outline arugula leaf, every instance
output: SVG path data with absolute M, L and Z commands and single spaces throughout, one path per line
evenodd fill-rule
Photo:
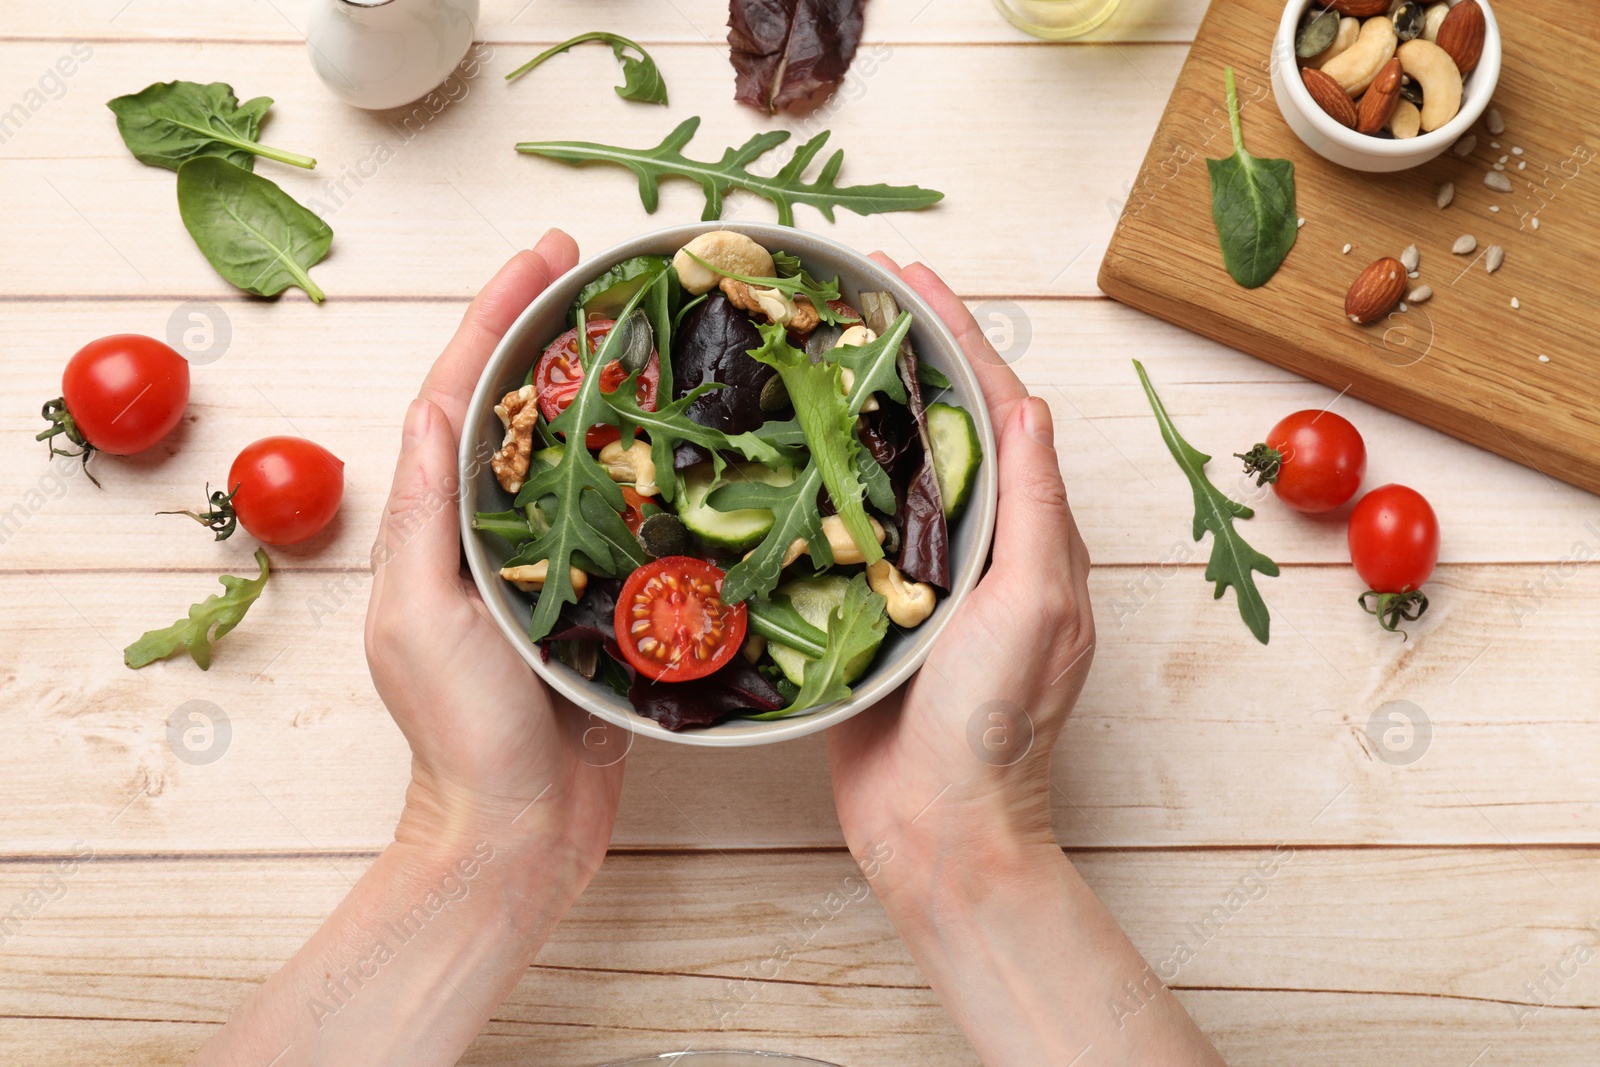
M 1225 266 L 1236 282 L 1249 289 L 1264 285 L 1274 275 L 1294 245 L 1298 234 L 1294 165 L 1289 160 L 1258 158 L 1249 154 L 1243 145 L 1239 105 L 1232 67 L 1226 67 L 1225 81 L 1234 148 L 1231 158 L 1206 160 L 1211 181 L 1213 214 Z
M 610 571 L 599 570 L 605 577 L 618 578 L 624 577 L 634 569 L 649 562 L 651 557 L 645 553 L 637 537 L 629 530 L 620 513 L 612 509 L 597 493 L 584 493 L 580 498 L 579 510 L 582 517 L 611 550 L 612 562 Z
M 777 370 L 787 389 L 811 454 L 811 465 L 817 469 L 840 518 L 869 565 L 884 556 L 863 505 L 865 489 L 858 476 L 855 456 L 861 449 L 854 432 L 856 413 L 848 409 L 842 378 L 842 365 L 827 359 L 813 364 L 805 352 L 788 344 L 786 327 L 770 323 L 757 325 L 764 343 L 748 355 Z
M 597 162 L 624 166 L 637 176 L 641 200 L 648 213 L 654 213 L 659 203 L 659 181 L 665 177 L 680 177 L 697 182 L 707 196 L 703 221 L 721 218 L 724 193 L 737 187 L 769 200 L 777 207 L 779 224 L 793 226 L 795 204 L 813 205 L 829 222 L 835 221 L 834 209 L 842 207 L 861 215 L 924 208 L 942 200 L 943 193 L 914 186 L 867 185 L 842 187 L 835 183 L 843 163 L 843 150 L 837 151 L 826 161 L 816 179 L 807 183 L 801 176 L 829 139 L 830 131 L 822 131 L 796 149 L 790 161 L 771 177 L 750 172 L 746 165 L 790 138 L 789 131 L 776 130 L 755 134 L 739 148 L 728 148 L 718 162 L 689 160 L 680 152 L 693 137 L 702 119 L 697 116 L 685 120 L 654 148 L 635 149 L 578 141 L 521 142 L 516 150 L 575 165 Z
M 631 40 L 613 33 L 597 31 L 578 35 L 544 51 L 522 66 L 506 75 L 506 81 L 512 81 L 534 69 L 555 55 L 565 52 L 579 44 L 591 41 L 601 41 L 610 45 L 616 58 L 622 63 L 625 81 L 624 85 L 615 87 L 617 94 L 625 99 L 664 105 L 668 103 L 666 86 L 654 60 L 641 46 Z M 627 55 L 630 50 L 638 56 Z
M 658 473 L 672 471 L 674 451 L 678 442 L 688 441 L 699 445 L 711 453 L 716 473 L 719 477 L 726 464 L 720 452 L 727 450 L 737 451 L 751 461 L 771 467 L 791 466 L 793 457 L 753 432 L 731 435 L 717 429 L 699 424 L 688 416 L 687 410 L 701 395 L 722 387 L 717 383 L 705 383 L 678 400 L 658 407 L 655 412 L 647 411 L 638 405 L 634 389 L 625 383 L 612 392 L 601 394 L 604 402 L 628 422 L 649 433 L 652 454 Z M 670 501 L 674 498 L 676 479 L 668 475 L 657 479 L 663 498 Z
M 807 621 L 793 606 L 791 599 L 783 594 L 770 598 L 753 598 L 747 602 L 747 618 L 750 631 L 765 637 L 769 640 L 801 652 L 813 659 L 820 659 L 826 652 L 827 634 Z
M 829 301 L 840 300 L 840 294 L 837 275 L 830 283 L 819 283 L 803 270 L 794 276 L 765 278 L 735 274 L 706 261 L 685 247 L 681 251 L 697 263 L 716 274 L 757 287 L 776 290 L 791 296 L 804 295 L 816 310 L 821 321 L 831 324 L 838 324 L 858 321 L 854 318 L 844 316 L 830 306 Z
M 106 105 L 115 114 L 119 132 L 134 157 L 143 163 L 176 171 L 187 160 L 202 156 L 217 156 L 244 170 L 252 170 L 257 155 L 304 169 L 314 169 L 317 160 L 257 143 L 261 123 L 274 100 L 260 96 L 241 105 L 231 86 L 220 82 L 206 84 L 184 81 L 152 84 L 138 93 L 116 97 Z
M 866 448 L 860 448 L 855 455 L 856 472 L 865 489 L 867 498 L 874 507 L 885 514 L 894 515 L 897 509 L 895 494 L 889 475 Z
M 728 569 L 722 592 L 725 602 L 734 603 L 771 592 L 781 578 L 784 554 L 796 537 L 806 538 L 815 559 L 824 564 L 830 563 L 826 539 L 822 536 L 817 496 L 824 483 L 818 466 L 813 460 L 789 486 L 759 486 L 747 483 L 720 487 L 708 495 L 707 502 L 719 511 L 760 508 L 773 512 L 775 524 L 764 539 L 746 557 Z M 852 368 L 856 377 L 845 403 L 852 421 L 872 392 L 882 391 L 903 401 L 905 394 L 897 372 L 898 351 L 911 326 L 911 314 L 903 312 L 885 334 L 866 346 L 838 348 L 828 353 Z M 785 423 L 770 423 L 754 433 L 760 434 L 769 427 L 783 427 Z
M 163 629 L 148 631 L 124 650 L 125 665 L 137 669 L 185 650 L 202 670 L 208 670 L 211 662 L 211 642 L 222 638 L 242 621 L 251 605 L 259 598 L 269 577 L 269 560 L 263 548 L 258 548 L 253 556 L 259 567 L 259 577 L 252 579 L 223 574 L 219 579 L 225 590 L 223 595 L 213 594 L 189 608 L 187 617 Z
M 1206 530 L 1213 532 L 1214 540 L 1205 578 L 1215 583 L 1214 597 L 1220 599 L 1229 585 L 1234 587 L 1241 617 L 1262 645 L 1269 642 L 1270 613 L 1255 584 L 1253 571 L 1274 578 L 1281 572 L 1275 562 L 1246 543 L 1234 526 L 1234 518 L 1251 518 L 1254 513 L 1251 508 L 1226 496 L 1209 481 L 1203 469 L 1212 457 L 1196 450 L 1178 434 L 1140 362 L 1135 360 L 1134 365 L 1168 448 L 1191 484 L 1196 508 L 1192 531 L 1195 542 L 1201 540 Z
M 331 247 L 334 232 L 322 219 L 299 203 L 271 181 L 214 156 L 199 156 L 183 164 L 178 171 L 177 192 L 180 217 L 202 253 L 224 279 L 248 293 L 272 297 L 292 286 L 300 287 L 318 304 L 326 296 L 309 274 L 309 269 L 324 258 Z
M 472 529 L 494 534 L 516 545 L 520 544 L 532 538 L 534 533 L 529 517 L 523 509 L 518 508 L 500 512 L 476 512 L 472 522 Z
M 848 697 L 851 689 L 843 681 L 845 668 L 855 657 L 877 646 L 887 633 L 886 599 L 869 588 L 864 574 L 857 574 L 850 582 L 843 601 L 828 620 L 826 647 L 822 655 L 806 664 L 799 693 L 787 707 L 776 711 L 760 713 L 748 717 L 761 720 L 775 719 Z

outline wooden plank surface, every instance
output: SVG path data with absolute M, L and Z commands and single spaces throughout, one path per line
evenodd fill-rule
M 1411 171 L 1390 175 L 1361 175 L 1318 158 L 1290 132 L 1273 99 L 1265 61 L 1283 7 L 1272 0 L 1213 4 L 1184 68 L 1102 268 L 1101 285 L 1112 296 L 1239 348 L 1590 490 L 1600 490 L 1600 432 L 1592 415 L 1600 400 L 1600 372 L 1592 359 L 1592 317 L 1572 313 L 1593 303 L 1600 192 L 1591 172 L 1600 148 L 1600 79 L 1576 58 L 1600 31 L 1596 8 L 1579 0 L 1506 6 L 1501 21 L 1507 56 L 1495 97 L 1508 129 L 1497 141 L 1477 123 L 1477 149 L 1468 159 L 1451 152 Z M 1295 163 L 1298 211 L 1305 221 L 1296 247 L 1274 279 L 1259 290 L 1242 290 L 1222 271 L 1202 158 L 1230 152 L 1221 71 L 1228 63 L 1240 69 L 1246 108 L 1246 143 L 1257 156 L 1289 158 Z M 1343 316 L 1344 295 L 1365 265 L 1412 245 L 1422 250 L 1421 278 L 1437 294 L 1427 304 L 1359 328 Z M 1479 260 L 1449 254 L 1461 234 L 1475 234 L 1479 249 L 1503 245 L 1507 265 L 1491 276 Z M 1514 191 L 1494 193 L 1481 180 L 1499 158 Z M 1448 210 L 1435 208 L 1435 191 L 1446 181 L 1455 182 L 1457 197 Z M 1546 71 L 1569 69 L 1576 75 L 1559 89 Z
M 1600 573 L 1588 566 L 1562 580 L 1554 567 L 1444 567 L 1433 587 L 1433 613 L 1409 643 L 1382 632 L 1353 606 L 1359 588 L 1347 567 L 1300 567 L 1264 586 L 1279 635 L 1268 649 L 1249 639 L 1231 606 L 1214 603 L 1197 559 L 1178 568 L 1097 568 L 1091 580 L 1100 637 L 1094 671 L 1056 758 L 1057 829 L 1071 847 L 1304 843 L 1421 844 L 1594 843 L 1600 821 L 1600 727 L 1587 712 L 1600 679 L 1591 644 Z M 96 831 L 118 852 L 376 848 L 389 838 L 407 772 L 404 744 L 372 692 L 360 650 L 365 576 L 354 577 L 348 603 L 335 607 L 323 573 L 281 572 L 244 627 L 229 636 L 209 673 L 177 660 L 134 673 L 121 666 L 119 649 L 144 629 L 177 616 L 213 579 L 193 573 L 98 571 L 9 575 L 0 624 L 16 654 L 5 680 L 6 705 L 17 710 L 8 783 L 7 851 L 48 853 Z M 631 754 L 617 847 L 713 849 L 839 844 L 822 737 L 773 747 L 714 753 L 640 740 Z M 190 700 L 210 701 L 231 719 L 231 741 L 212 764 L 188 765 L 167 738 L 167 717 Z M 1426 717 L 1426 736 L 1389 719 L 1394 700 Z M 1542 602 L 1522 592 L 1542 574 L 1550 585 Z
M 1573 945 L 1594 946 L 1600 899 L 1592 850 L 1313 850 L 1285 849 L 1075 855 L 1086 877 L 1235 1066 L 1360 1060 L 1378 1067 L 1461 1067 L 1490 1047 L 1484 1063 L 1591 1064 L 1592 1013 L 1600 1007 L 1600 977 L 1572 960 Z M 975 1064 L 844 852 L 822 853 L 612 857 L 463 1063 L 589 1065 L 599 1058 L 698 1047 L 766 1046 L 855 1065 Z M 14 1059 L 48 1048 L 54 1061 L 177 1062 L 317 926 L 371 857 L 198 860 L 182 865 L 89 859 L 23 927 L 0 960 L 0 1049 Z M 45 875 L 38 864 L 0 864 L 0 900 L 35 889 Z M 1486 913 L 1481 899 L 1516 893 L 1518 909 Z M 791 959 L 767 963 L 785 944 Z

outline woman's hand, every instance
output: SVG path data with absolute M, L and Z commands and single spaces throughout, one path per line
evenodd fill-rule
M 604 856 L 614 821 L 622 776 L 623 737 L 590 722 L 565 699 L 552 696 L 490 618 L 461 560 L 456 500 L 458 440 L 471 394 L 496 344 L 526 306 L 555 279 L 575 266 L 579 251 L 570 236 L 552 229 L 533 250 L 519 253 L 492 279 L 470 306 L 456 334 L 430 372 L 405 418 L 399 462 L 373 555 L 375 578 L 366 623 L 366 653 L 377 690 L 412 747 L 412 780 L 397 840 L 423 842 L 477 835 L 502 844 L 559 833 L 581 870 L 592 871 Z
M 851 850 L 859 859 L 885 847 L 931 851 L 970 850 L 978 863 L 985 849 L 1056 845 L 1051 829 L 1049 769 L 1052 749 L 1087 675 L 1095 644 L 1087 587 L 1088 553 L 1071 514 L 1054 447 L 1050 409 L 1032 396 L 991 346 L 968 310 L 937 276 L 919 264 L 898 273 L 935 309 L 958 338 L 981 384 L 997 440 L 1000 487 L 992 566 L 940 636 L 921 672 L 900 695 L 830 730 L 830 753 L 839 818 Z M 880 891 L 897 882 L 891 865 Z M 879 255 L 881 265 L 899 270 Z
M 830 754 L 838 813 L 848 844 L 920 966 L 983 1063 L 992 1067 L 1106 1067 L 1220 1065 L 1220 1058 L 1065 857 L 1051 832 L 1050 764 L 1053 747 L 1085 681 L 1095 644 L 1087 587 L 1088 555 L 1068 507 L 1047 405 L 1031 396 L 987 342 L 968 310 L 933 273 L 916 264 L 901 273 L 955 332 L 980 380 L 998 444 L 999 505 L 991 568 L 942 633 L 917 678 L 898 696 L 830 730 Z

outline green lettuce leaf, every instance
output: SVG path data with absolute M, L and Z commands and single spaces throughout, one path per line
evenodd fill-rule
M 857 574 L 850 582 L 844 599 L 828 621 L 826 648 L 820 657 L 806 664 L 800 691 L 790 705 L 782 709 L 750 716 L 755 719 L 776 719 L 848 697 L 851 689 L 843 680 L 846 665 L 858 656 L 876 647 L 884 638 L 888 626 L 885 597 L 870 590 L 864 574 Z

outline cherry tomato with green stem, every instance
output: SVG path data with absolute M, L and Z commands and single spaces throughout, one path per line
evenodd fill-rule
M 1440 534 L 1437 516 L 1422 494 L 1404 485 L 1390 484 L 1372 490 L 1359 501 L 1351 514 L 1347 534 L 1352 564 L 1369 589 L 1358 599 L 1363 609 L 1377 616 L 1384 629 L 1396 632 L 1399 621 L 1415 621 L 1428 609 L 1428 599 L 1420 587 L 1432 576 L 1439 554 Z
M 343 462 L 322 446 L 299 437 L 275 436 L 259 440 L 243 448 L 229 470 L 228 489 L 208 493 L 209 510 L 202 513 L 184 511 L 160 513 L 187 515 L 216 533 L 216 540 L 226 540 L 240 524 L 263 544 L 288 545 L 305 541 L 322 531 L 336 515 L 344 493 Z
M 1271 482 L 1279 499 L 1295 510 L 1314 514 L 1335 510 L 1356 496 L 1366 469 L 1366 448 L 1359 432 L 1347 419 L 1326 410 L 1302 410 L 1285 417 L 1270 430 L 1265 441 L 1244 454 L 1235 454 L 1244 461 L 1246 473 L 1258 475 L 1258 486 Z
M 81 456 L 87 473 L 88 458 L 97 451 L 126 456 L 146 451 L 167 436 L 183 416 L 190 394 L 189 362 L 166 344 L 143 335 L 123 334 L 101 338 L 83 347 L 69 360 L 63 374 L 61 397 L 44 405 L 42 415 L 51 425 L 36 437 L 50 442 L 51 455 Z M 63 449 L 52 439 L 62 436 L 77 450 Z

